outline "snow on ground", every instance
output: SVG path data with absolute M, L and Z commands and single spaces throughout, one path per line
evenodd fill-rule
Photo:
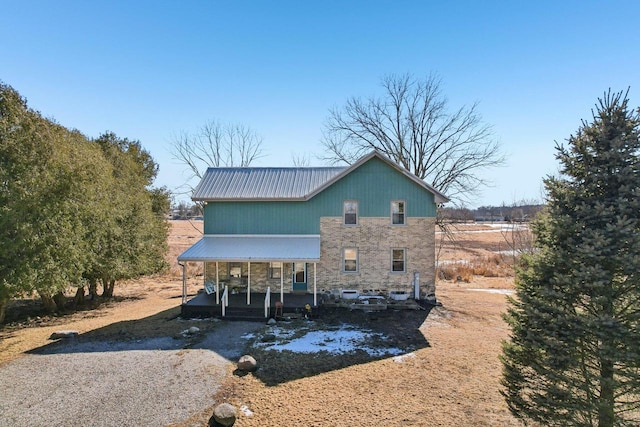
M 394 362 L 399 363 L 403 363 L 407 360 L 416 358 L 416 354 L 412 352 L 405 354 L 396 356 L 393 358 Z
M 300 330 L 288 330 L 275 326 L 267 332 L 275 335 L 276 339 L 272 342 L 257 342 L 252 344 L 265 350 L 286 351 L 301 353 L 329 352 L 335 354 L 343 354 L 359 350 L 367 352 L 370 356 L 397 355 L 404 353 L 401 349 L 393 347 L 376 347 L 370 345 L 371 341 L 384 341 L 386 337 L 382 334 L 363 329 L 359 329 L 349 325 L 343 325 L 337 329 L 325 330 L 311 330 L 298 337 L 293 338 L 294 334 L 299 334 Z
M 515 293 L 516 292 L 512 289 L 483 289 L 469 288 L 466 290 L 473 291 L 484 292 L 497 294 L 510 295 Z

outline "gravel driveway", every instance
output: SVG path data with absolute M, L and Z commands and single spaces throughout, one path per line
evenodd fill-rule
M 30 354 L 0 367 L 0 426 L 161 426 L 182 421 L 213 404 L 212 398 L 227 372 L 227 365 L 241 356 L 248 340 L 242 336 L 265 326 L 261 323 L 243 322 L 221 322 L 215 329 L 208 332 L 191 345 L 187 339 L 166 337 L 120 342 L 96 341 L 83 341 L 82 337 L 65 341 L 43 348 L 36 354 Z

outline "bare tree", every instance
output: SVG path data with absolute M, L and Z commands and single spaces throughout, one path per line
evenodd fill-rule
M 308 153 L 299 154 L 295 153 L 292 153 L 291 156 L 292 163 L 294 167 L 309 167 L 311 162 L 310 158 Z
M 203 125 L 196 133 L 192 134 L 184 132 L 174 136 L 171 141 L 173 158 L 187 166 L 190 173 L 187 182 L 197 177 L 201 179 L 207 167 L 237 166 L 245 167 L 263 156 L 262 149 L 263 138 L 251 128 L 241 124 L 223 124 L 215 120 L 211 120 Z
M 485 124 L 477 110 L 477 104 L 450 111 L 447 99 L 441 94 L 441 79 L 432 73 L 422 81 L 409 74 L 385 76 L 381 82 L 384 92 L 383 98 L 349 98 L 341 109 L 332 109 L 324 127 L 322 142 L 329 154 L 323 159 L 337 163 L 343 162 L 349 164 L 374 148 L 447 195 L 454 203 L 462 202 L 487 183 L 478 173 L 483 169 L 500 165 L 505 161 L 499 144 L 494 138 L 491 126 Z

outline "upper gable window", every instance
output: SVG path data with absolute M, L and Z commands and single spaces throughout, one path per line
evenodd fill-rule
M 357 225 L 358 218 L 358 202 L 353 200 L 344 201 L 343 209 L 344 225 Z
M 391 219 L 393 225 L 404 225 L 406 220 L 405 215 L 405 201 L 391 201 Z

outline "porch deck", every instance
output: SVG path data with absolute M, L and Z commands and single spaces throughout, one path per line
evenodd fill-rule
M 247 304 L 247 295 L 245 291 L 240 293 L 228 295 L 229 304 L 226 308 L 226 313 L 225 318 L 240 318 L 254 320 L 265 320 L 264 311 L 264 304 L 266 293 L 260 293 L 252 292 L 251 295 L 250 305 Z M 182 305 L 181 312 L 182 317 L 222 317 L 222 309 L 221 304 L 216 304 L 216 295 L 203 293 L 199 293 L 194 297 Z M 283 313 L 303 313 L 308 303 L 317 313 L 317 306 L 314 307 L 314 295 L 311 293 L 284 293 Z M 272 292 L 270 296 L 271 307 L 269 317 L 275 316 L 275 303 L 280 301 L 280 292 Z M 320 296 L 318 293 L 317 298 L 318 304 L 320 301 Z

